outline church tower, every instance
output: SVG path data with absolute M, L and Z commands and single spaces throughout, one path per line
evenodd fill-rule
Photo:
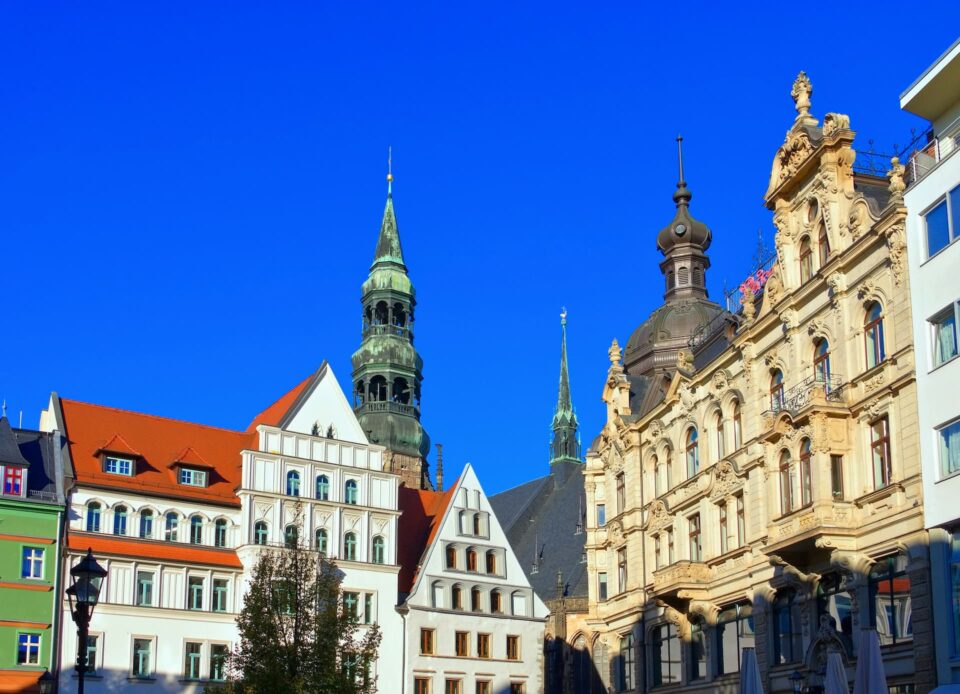
M 427 457 L 431 443 L 420 422 L 422 360 L 414 347 L 414 328 L 415 292 L 405 265 L 392 201 L 392 172 L 387 176 L 388 194 L 375 254 L 368 277 L 362 286 L 362 341 L 360 347 L 352 356 L 355 412 L 370 441 L 386 447 L 385 461 L 387 469 L 400 475 L 402 484 L 412 488 L 431 489 Z
M 553 437 L 551 445 L 551 466 L 557 463 L 564 462 L 580 463 L 580 444 L 578 438 L 578 424 L 571 400 L 567 360 L 566 339 L 566 309 L 561 312 L 561 357 L 558 401 L 552 423 Z

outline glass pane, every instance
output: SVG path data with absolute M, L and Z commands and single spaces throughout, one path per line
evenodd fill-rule
M 948 224 L 948 214 L 946 200 L 938 205 L 926 215 L 927 241 L 928 257 L 933 255 L 948 245 L 950 240 Z
M 956 472 L 960 471 L 960 420 L 958 420 L 940 430 L 939 434 L 941 471 L 943 475 L 950 475 Z

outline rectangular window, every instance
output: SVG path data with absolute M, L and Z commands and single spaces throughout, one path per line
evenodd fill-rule
M 188 579 L 188 609 L 193 610 L 203 610 L 204 579 L 201 577 L 189 576 Z
M 445 680 L 445 694 L 462 694 L 462 679 L 457 679 L 449 678 Z
M 420 653 L 423 655 L 434 655 L 434 641 L 435 631 L 432 629 L 421 629 L 420 634 Z
M 364 601 L 363 620 L 364 624 L 368 624 L 372 623 L 374 615 L 373 598 L 373 593 L 365 593 L 363 597 Z
M 726 502 L 725 501 L 721 501 L 718 508 L 719 514 L 720 553 L 725 555 L 729 550 L 729 533 Z
M 742 493 L 735 496 L 736 503 L 737 523 L 737 544 L 739 548 L 745 545 L 746 526 L 745 519 L 745 504 L 743 495 Z
M 689 557 L 690 561 L 699 562 L 703 560 L 702 550 L 700 514 L 695 514 L 688 518 L 689 530 Z
M 185 646 L 185 654 L 184 675 L 185 679 L 196 680 L 201 678 L 201 658 L 202 644 L 197 642 L 187 642 Z
M 930 326 L 932 353 L 932 366 L 936 367 L 956 357 L 958 352 L 956 303 L 952 305 L 942 311 L 928 321 Z
M 912 640 L 912 606 L 911 581 L 906 569 L 907 560 L 905 554 L 898 554 L 880 559 L 871 567 L 868 581 L 869 593 L 870 616 L 877 633 L 881 646 L 899 643 Z
M 137 578 L 136 605 L 141 606 L 153 606 L 153 590 L 154 576 L 153 572 L 137 571 Z
M 20 633 L 18 637 L 17 665 L 40 665 L 40 634 L 26 633 Z
M 627 557 L 626 548 L 617 549 L 618 581 L 618 590 L 621 594 L 626 591 L 628 578 L 627 569 Z
M 675 561 L 674 538 L 674 534 L 672 529 L 666 530 L 667 542 L 667 548 L 668 562 L 672 565 Z
M 476 694 L 492 694 L 492 686 L 490 681 L 478 680 L 476 682 Z
M 960 470 L 960 420 L 957 420 L 938 429 L 939 456 L 941 475 L 944 477 L 952 475 Z
M 513 635 L 508 635 L 506 638 L 506 654 L 507 660 L 511 660 L 515 661 L 520 659 L 520 645 L 519 636 Z
M 204 487 L 206 487 L 207 472 L 203 470 L 201 470 L 186 468 L 180 468 L 179 481 L 181 485 Z
M 480 658 L 490 658 L 490 635 L 481 633 L 477 635 L 477 656 Z
M 597 576 L 598 578 L 598 600 L 602 601 L 607 599 L 607 572 L 599 572 Z
M 24 547 L 22 557 L 22 578 L 43 580 L 43 566 L 44 550 L 40 548 Z
M 416 677 L 414 683 L 414 694 L 430 694 L 430 679 L 423 677 Z
M 343 599 L 344 611 L 349 618 L 355 622 L 359 620 L 359 613 L 360 597 L 359 593 L 347 591 L 343 591 Z
M 626 493 L 625 488 L 625 474 L 622 472 L 616 476 L 616 487 L 617 509 L 617 513 L 619 514 L 624 512 L 626 508 L 626 502 L 625 497 Z
M 871 436 L 871 450 L 875 489 L 883 488 L 891 482 L 892 475 L 890 453 L 889 425 L 887 417 L 883 417 L 870 424 Z
M 605 526 L 606 521 L 605 504 L 597 504 L 596 509 L 597 527 L 601 527 Z
M 455 634 L 455 652 L 457 656 L 464 657 L 469 656 L 469 632 L 456 631 Z
M 525 690 L 525 686 L 524 683 L 516 682 L 511 682 L 510 685 L 509 694 L 524 694 Z
M 96 674 L 97 670 L 98 657 L 99 635 L 92 634 L 87 636 L 86 660 L 86 674 Z
M 662 549 L 662 544 L 661 537 L 658 533 L 658 535 L 654 536 L 654 554 L 655 568 L 658 569 L 662 568 L 663 564 Z
M 649 645 L 650 651 L 651 679 L 654 687 L 677 683 L 681 682 L 681 664 L 680 643 L 676 626 L 672 624 L 663 624 L 653 628 Z
M 951 243 L 957 238 L 960 228 L 960 186 L 950 191 L 945 199 L 924 215 L 926 231 L 927 251 L 927 257 L 933 256 Z
M 4 480 L 3 493 L 7 495 L 23 496 L 23 468 L 16 466 L 5 466 L 3 480 Z
M 229 583 L 228 579 L 213 579 L 213 612 L 228 612 Z
M 748 604 L 741 604 L 732 606 L 720 612 L 715 629 L 716 637 L 716 644 L 717 674 L 725 674 L 738 672 L 743 647 L 755 647 L 754 624 L 752 614 L 752 607 Z
M 210 679 L 214 681 L 224 681 L 226 678 L 226 661 L 228 654 L 228 646 L 221 644 L 213 644 L 210 648 Z
M 106 456 L 104 459 L 104 470 L 106 473 L 120 475 L 131 476 L 133 467 L 133 461 L 129 459 Z
M 843 470 L 843 459 L 842 455 L 831 455 L 831 486 L 832 498 L 835 500 L 844 500 Z
M 133 642 L 133 649 L 132 676 L 136 678 L 150 678 L 152 674 L 152 663 L 151 659 L 152 647 L 152 640 L 148 639 L 135 638 Z

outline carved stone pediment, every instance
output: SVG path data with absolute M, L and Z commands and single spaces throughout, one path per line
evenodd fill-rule
M 744 483 L 743 478 L 739 477 L 732 463 L 728 461 L 722 461 L 713 466 L 711 486 L 709 495 L 711 500 L 715 500 L 724 498 L 734 493 L 743 487 Z
M 815 148 L 806 132 L 802 130 L 792 130 L 787 133 L 784 144 L 779 148 L 775 156 L 766 197 L 768 197 L 786 181 L 793 177 L 813 152 Z
M 665 504 L 662 500 L 656 500 L 651 505 L 648 514 L 646 529 L 652 532 L 658 532 L 663 529 L 672 526 L 673 522 L 673 518 Z

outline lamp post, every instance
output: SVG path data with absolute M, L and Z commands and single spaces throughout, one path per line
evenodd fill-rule
M 71 585 L 66 590 L 70 603 L 71 614 L 78 631 L 78 645 L 76 665 L 78 676 L 78 694 L 84 694 L 84 678 L 87 668 L 87 660 L 88 630 L 93 610 L 97 603 L 103 578 L 107 575 L 107 571 L 96 561 L 89 547 L 86 556 L 71 569 Z
M 789 678 L 791 682 L 794 694 L 801 694 L 804 680 L 804 675 L 797 670 L 794 671 Z

